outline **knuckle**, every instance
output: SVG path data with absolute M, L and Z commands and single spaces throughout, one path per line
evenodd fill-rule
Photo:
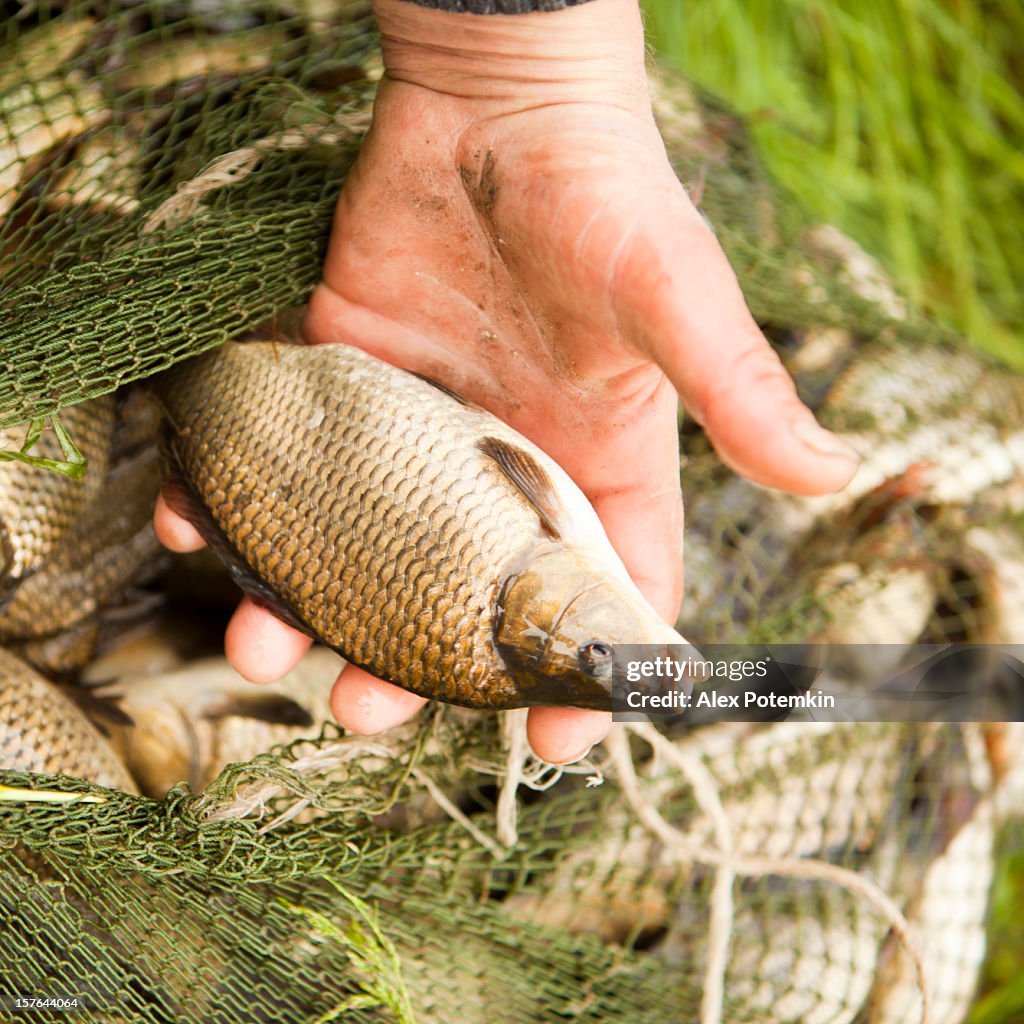
M 766 398 L 787 399 L 796 397 L 795 386 L 776 353 L 758 333 L 739 347 L 728 362 L 720 378 L 710 384 L 705 393 L 700 416 L 710 431 L 725 418 L 735 418 L 736 411 L 754 403 L 763 404 Z

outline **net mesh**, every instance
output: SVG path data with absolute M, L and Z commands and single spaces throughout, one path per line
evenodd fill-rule
M 622 730 L 578 769 L 560 772 L 523 754 L 522 718 L 431 708 L 418 723 L 368 741 L 332 728 L 227 766 L 203 793 L 180 784 L 160 799 L 102 790 L 83 781 L 2 772 L 3 785 L 101 796 L 104 802 L 0 803 L 0 997 L 77 997 L 80 1019 L 102 1021 L 609 1021 L 906 1022 L 921 1018 L 924 973 L 931 1021 L 962 1021 L 978 985 L 996 852 L 1020 847 L 1024 782 L 1019 725 L 780 723 Z M 213 346 L 303 302 L 319 276 L 334 204 L 362 136 L 380 62 L 366 4 L 301 0 L 255 3 L 100 1 L 0 5 L 0 428 L 51 416 Z M 687 515 L 687 596 L 680 627 L 694 643 L 817 640 L 857 644 L 1024 640 L 1024 391 L 1019 380 L 957 349 L 956 340 L 906 309 L 868 258 L 835 230 L 808 222 L 763 174 L 736 117 L 680 79 L 652 73 L 655 108 L 672 160 L 721 238 L 754 312 L 815 410 L 861 450 L 866 468 L 842 498 L 800 499 L 762 491 L 725 471 L 696 427 L 681 423 Z M 60 1009 L 41 1007 L 34 1019 L 63 1019 Z
M 203 350 L 302 300 L 316 281 L 337 194 L 357 147 L 355 132 L 346 145 L 337 125 L 351 108 L 367 109 L 370 84 L 360 63 L 374 43 L 365 4 L 327 4 L 330 22 L 319 22 L 317 5 L 269 6 L 255 15 L 239 4 L 29 4 L 4 17 L 0 103 L 0 337 L 5 363 L 0 395 L 4 426 L 56 411 Z M 149 219 L 160 205 L 216 158 L 279 134 L 285 127 L 308 133 L 311 144 L 286 152 L 267 151 L 258 176 L 212 192 L 200 210 L 182 221 Z

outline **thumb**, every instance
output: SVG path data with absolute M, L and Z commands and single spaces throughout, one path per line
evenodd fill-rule
M 649 357 L 658 363 L 676 388 L 689 412 L 701 423 L 724 461 L 739 473 L 757 483 L 804 495 L 823 494 L 841 489 L 854 475 L 858 456 L 841 439 L 819 426 L 810 410 L 798 398 L 795 385 L 752 318 L 726 256 L 713 235 L 680 188 L 679 201 L 669 218 L 662 213 L 652 230 L 636 232 L 618 267 L 617 288 L 620 321 Z

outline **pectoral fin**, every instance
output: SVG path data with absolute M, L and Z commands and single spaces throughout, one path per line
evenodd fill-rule
M 554 485 L 544 468 L 531 453 L 507 441 L 492 437 L 487 437 L 479 442 L 479 450 L 492 460 L 512 484 L 517 488 L 539 517 L 544 531 L 554 539 L 561 539 L 562 531 L 559 525 L 561 511 Z

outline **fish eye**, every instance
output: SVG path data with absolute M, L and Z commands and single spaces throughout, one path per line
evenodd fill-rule
M 578 660 L 585 669 L 591 672 L 596 672 L 609 663 L 613 656 L 613 649 L 610 644 L 598 641 L 590 641 L 580 646 L 578 650 Z

